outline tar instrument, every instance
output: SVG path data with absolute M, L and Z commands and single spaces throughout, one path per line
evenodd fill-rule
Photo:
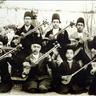
M 12 49 L 1 56 L 0 55 L 0 60 L 1 60 L 7 56 L 8 55 L 14 52 L 22 47 L 20 43 L 19 45 L 18 45 L 14 48 L 12 48 Z
M 34 32 L 40 27 L 49 23 L 47 21 L 43 21 L 42 24 L 40 24 L 33 29 L 24 34 L 20 34 L 22 35 L 18 37 L 18 43 L 20 43 L 20 41 Z
M 34 63 L 37 64 L 41 61 L 41 60 L 45 58 L 52 52 L 56 49 L 60 47 L 60 44 L 56 44 L 54 47 L 44 54 Z
M 75 25 L 75 23 L 71 22 L 70 23 L 70 24 L 66 26 L 66 27 L 62 29 L 52 37 L 54 38 L 59 35 L 59 34 L 64 32 L 68 27 Z
M 76 24 L 72 22 L 70 22 L 70 24 L 66 26 L 66 27 L 62 29 L 51 38 L 54 38 L 59 35 L 59 34 L 64 32 L 64 29 L 65 31 L 68 27 L 72 26 L 71 27 Z M 46 37 L 43 39 L 50 41 L 52 39 L 50 39 L 47 37 Z
M 86 64 L 81 68 L 72 74 L 70 75 L 66 75 L 62 77 L 62 79 L 61 83 L 65 85 L 69 84 L 73 76 L 74 76 L 78 73 L 89 65 L 94 61 L 96 60 L 96 58 L 93 59 L 93 60 Z M 66 79 L 63 79 L 64 78 Z
M 55 34 L 53 38 L 55 38 L 55 36 L 59 35 L 59 34 L 64 32 L 68 27 L 75 25 L 75 23 L 71 22 L 70 23 L 70 24 L 66 26 L 66 27 L 62 29 L 56 34 Z

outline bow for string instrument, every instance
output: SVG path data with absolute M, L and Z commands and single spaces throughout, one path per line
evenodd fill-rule
M 91 63 L 96 60 L 96 58 L 95 58 L 88 63 L 86 64 L 84 66 L 72 74 L 70 75 L 66 75 L 62 77 L 62 81 L 60 82 L 65 85 L 69 84 L 73 76 L 75 76 L 78 73 L 92 63 Z M 65 78 L 64 78 L 65 77 Z M 63 78 L 64 78 L 64 79 Z
M 43 22 L 44 23 L 40 24 L 33 29 L 24 34 L 20 34 L 22 35 L 18 37 L 18 43 L 20 43 L 20 41 L 26 37 L 34 32 L 40 27 L 49 23 L 47 21 L 43 21 Z

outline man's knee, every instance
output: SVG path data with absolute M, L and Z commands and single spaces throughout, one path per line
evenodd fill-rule
M 37 82 L 33 81 L 29 81 L 31 82 L 28 82 L 24 84 L 23 83 L 22 90 L 24 91 L 32 93 L 36 93 L 38 88 L 37 87 Z
M 40 82 L 39 87 L 40 92 L 44 93 L 49 91 L 51 88 L 51 80 L 45 79 L 47 80 L 42 80 L 44 81 Z

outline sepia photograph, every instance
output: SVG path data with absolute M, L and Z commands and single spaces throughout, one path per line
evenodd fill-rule
M 58 96 L 62 95 L 66 96 L 87 96 L 91 95 L 96 96 L 96 1 L 94 0 L 64 0 L 66 1 L 60 0 L 32 0 L 0 0 L 0 96 L 18 96 L 16 95 L 23 96 L 54 96 L 54 95 Z

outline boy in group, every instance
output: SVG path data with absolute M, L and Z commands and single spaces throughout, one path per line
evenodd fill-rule
M 67 76 L 69 75 L 69 76 L 73 74 L 75 72 L 81 68 L 79 63 L 74 58 L 74 47 L 69 45 L 70 46 L 67 46 L 66 54 L 65 55 L 66 59 L 61 64 L 58 69 L 58 76 L 59 74 L 58 79 L 57 92 L 61 94 L 65 94 L 69 93 L 76 94 L 81 93 L 87 90 L 85 89 L 86 85 L 85 87 L 86 84 L 86 69 L 81 70 L 80 72 L 73 76 L 68 84 L 66 84 L 66 82 L 64 84 L 64 81 L 67 81 L 68 80 Z
M 38 33 L 35 32 L 35 31 L 25 37 L 24 38 L 20 40 L 21 37 L 22 36 L 23 36 L 29 32 L 29 31 L 34 29 L 34 26 L 32 24 L 32 15 L 30 11 L 26 11 L 24 15 L 24 25 L 16 31 L 16 35 L 18 35 L 14 37 L 11 43 L 12 47 L 14 47 L 19 44 L 22 44 L 23 49 L 19 52 L 15 53 L 16 54 L 12 56 L 11 66 L 12 65 L 13 65 L 12 68 L 13 72 L 12 70 L 12 75 L 17 77 L 21 77 L 23 68 L 22 63 L 23 63 L 25 58 L 30 54 L 31 50 L 30 51 L 31 41 L 32 41 L 36 38 Z M 21 41 L 19 42 L 18 43 L 19 40 Z
M 37 62 L 39 59 L 43 54 L 40 52 L 42 47 L 42 40 L 39 38 L 35 39 L 34 39 L 32 44 L 31 45 L 31 51 L 32 53 L 28 56 L 23 64 L 25 67 L 25 65 L 29 67 L 29 70 L 24 69 L 25 71 L 24 75 L 25 73 L 27 76 L 27 78 L 23 85 L 23 90 L 27 92 L 33 93 L 37 93 L 39 92 L 42 93 L 40 92 L 44 93 L 49 91 L 51 87 L 51 83 L 52 79 L 50 72 L 51 74 L 50 68 L 49 64 L 50 66 L 51 57 L 50 59 L 46 58 L 43 59 L 38 62 Z M 29 71 L 29 75 L 28 73 Z
M 89 34 L 88 33 L 84 31 L 85 25 L 85 23 L 84 18 L 80 17 L 77 19 L 76 26 L 77 30 L 78 31 L 74 33 L 70 36 L 70 40 L 73 39 L 76 41 L 75 46 L 75 58 L 76 60 L 80 60 L 80 63 L 82 67 L 83 65 L 88 63 L 89 61 L 90 63 L 91 58 L 91 54 L 89 54 L 90 52 L 89 51 L 91 50 L 89 50 L 87 41 L 89 37 Z
M 59 14 L 58 13 L 54 13 L 52 16 L 52 29 L 46 33 L 45 37 L 49 38 L 49 41 L 46 46 L 47 46 L 46 49 L 47 50 L 51 49 L 54 45 L 54 41 L 55 43 L 56 41 L 60 44 L 61 48 L 59 48 L 59 52 L 62 58 L 64 59 L 63 56 L 64 58 L 65 48 L 66 50 L 66 45 L 70 43 L 69 36 L 68 37 L 68 33 L 65 29 L 65 31 L 61 31 L 63 32 L 61 33 L 58 32 L 63 29 L 60 28 L 60 23 L 61 23 Z M 56 34 L 57 34 L 57 35 L 56 36 Z

